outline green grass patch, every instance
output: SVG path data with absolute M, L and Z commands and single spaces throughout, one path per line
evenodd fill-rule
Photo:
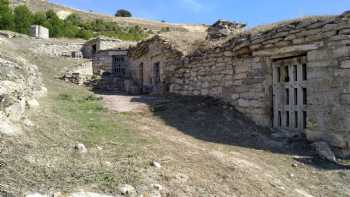
M 125 123 L 127 121 L 128 115 L 126 114 L 118 114 L 110 112 L 104 108 L 100 97 L 96 97 L 95 95 L 87 95 L 83 96 L 78 93 L 74 93 L 62 93 L 58 95 L 56 99 L 57 101 L 56 109 L 59 114 L 77 123 L 82 130 L 82 138 L 81 140 L 85 143 L 90 145 L 95 144 L 108 143 L 127 144 L 136 144 L 137 140 L 135 136 Z

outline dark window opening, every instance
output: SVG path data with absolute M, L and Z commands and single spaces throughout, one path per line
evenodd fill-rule
M 287 88 L 286 91 L 286 105 L 289 105 L 290 103 L 290 97 L 289 88 Z
M 302 67 L 303 79 L 304 81 L 307 80 L 307 65 L 305 64 L 303 64 Z
M 92 47 L 92 54 L 95 55 L 97 51 L 97 47 L 98 46 L 94 45 Z
M 294 65 L 293 68 L 294 77 L 294 81 L 298 81 L 298 76 L 297 69 L 297 65 Z
M 289 76 L 289 68 L 290 67 L 286 66 L 283 68 L 285 69 L 285 73 L 283 74 L 285 74 L 284 78 L 284 82 L 289 82 L 290 81 Z
M 289 111 L 286 111 L 286 127 L 289 127 L 290 125 L 290 115 Z
M 307 89 L 305 88 L 303 88 L 303 104 L 306 105 L 307 105 Z
M 154 64 L 154 68 L 153 73 L 154 71 L 154 80 L 155 84 L 159 84 L 161 80 L 160 77 L 160 63 L 158 62 Z
M 279 111 L 278 114 L 278 126 L 281 127 L 282 126 L 282 122 L 281 111 Z
M 281 82 L 281 69 L 279 66 L 277 69 L 277 76 L 278 82 Z
M 296 88 L 294 88 L 294 104 L 297 105 L 298 105 L 298 89 Z
M 124 58 L 124 57 L 116 55 L 113 55 L 112 58 L 112 72 L 119 76 L 125 76 L 126 72 L 125 68 L 122 65 L 120 61 L 120 60 Z
M 299 119 L 298 113 L 296 110 L 294 113 L 295 118 L 294 116 L 295 122 L 294 121 L 295 125 L 294 125 L 297 130 L 299 123 L 298 117 Z
M 303 129 L 306 129 L 307 127 L 307 112 L 305 111 L 303 111 Z

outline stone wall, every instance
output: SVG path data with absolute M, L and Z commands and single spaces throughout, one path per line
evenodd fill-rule
M 113 56 L 117 56 L 125 58 L 123 62 L 120 62 L 121 67 L 124 69 L 126 69 L 128 63 L 127 50 L 103 50 L 105 51 L 101 51 L 97 52 L 93 61 L 93 73 L 97 75 L 101 75 L 106 72 L 111 73 L 113 73 L 113 65 L 112 67 L 113 61 Z
M 178 66 L 182 66 L 182 62 L 181 53 L 175 50 L 171 49 L 171 47 L 165 43 L 167 41 L 157 40 L 149 43 L 145 43 L 146 51 L 140 50 L 143 47 L 139 47 L 138 52 L 131 49 L 131 53 L 129 56 L 129 71 L 131 74 L 131 78 L 136 82 L 140 89 L 144 93 L 153 93 L 155 94 L 167 92 L 169 88 L 169 83 L 175 70 Z M 157 82 L 155 74 L 155 64 L 159 64 L 159 81 Z
M 36 37 L 34 38 L 48 39 L 49 37 L 49 29 L 46 28 L 42 26 L 36 25 L 32 25 L 31 28 L 31 36 Z
M 77 41 L 71 41 L 73 40 L 68 41 L 56 39 L 51 39 L 49 40 L 45 40 L 37 41 L 30 50 L 31 50 L 35 53 L 43 54 L 51 56 L 63 56 L 72 57 L 72 53 L 80 53 L 84 44 L 83 42 Z
M 273 126 L 273 104 L 279 94 L 272 91 L 275 87 L 273 81 L 274 72 L 273 67 L 276 61 L 296 57 L 305 57 L 307 66 L 307 80 L 300 83 L 300 88 L 307 88 L 307 102 L 302 106 L 307 116 L 304 130 L 311 141 L 326 141 L 335 148 L 349 155 L 350 133 L 350 85 L 350 14 L 346 13 L 340 16 L 332 17 L 310 18 L 288 22 L 257 33 L 249 32 L 241 34 L 214 48 L 200 49 L 185 58 L 184 64 L 170 80 L 171 82 L 170 92 L 186 95 L 199 95 L 219 98 L 233 105 L 241 112 L 245 114 L 259 124 L 266 126 Z M 281 127 L 287 129 L 287 120 L 283 119 Z M 285 99 L 286 95 L 282 92 L 280 95 Z M 289 83 L 281 83 L 287 87 Z M 292 71 L 288 72 L 292 77 Z

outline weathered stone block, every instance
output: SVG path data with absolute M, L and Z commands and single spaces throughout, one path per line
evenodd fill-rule
M 342 94 L 340 97 L 340 103 L 344 105 L 350 105 L 350 94 Z
M 340 67 L 346 69 L 350 69 L 350 60 L 346 60 L 342 62 L 341 63 Z
M 241 73 L 248 72 L 249 68 L 248 65 L 237 65 L 235 68 L 235 72 L 237 73 Z

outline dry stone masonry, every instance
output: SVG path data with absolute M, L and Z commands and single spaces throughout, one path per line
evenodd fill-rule
M 165 84 L 166 89 L 170 92 L 185 95 L 197 95 L 215 97 L 233 105 L 240 111 L 260 125 L 277 128 L 294 132 L 304 132 L 310 141 L 327 141 L 339 156 L 350 156 L 350 54 L 350 12 L 338 16 L 311 17 L 263 26 L 230 35 L 219 42 L 208 40 L 203 42 L 207 45 L 198 45 L 195 50 L 185 53 L 178 53 L 179 50 L 168 51 L 159 46 L 167 46 L 166 42 L 159 45 L 159 39 L 148 40 L 140 43 L 130 51 L 130 68 L 133 78 L 141 89 L 149 88 L 157 89 L 157 84 Z M 210 27 L 209 32 L 213 32 Z

